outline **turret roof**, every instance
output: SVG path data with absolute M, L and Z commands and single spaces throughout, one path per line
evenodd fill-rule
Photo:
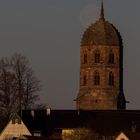
M 105 45 L 114 46 L 118 46 L 122 45 L 122 40 L 120 34 L 117 29 L 112 25 L 114 24 L 112 24 L 107 21 L 106 20 L 104 16 L 104 12 L 103 1 L 101 5 L 100 17 L 98 21 L 93 24 L 90 25 L 86 30 L 83 35 L 81 43 L 82 46 L 99 45 Z

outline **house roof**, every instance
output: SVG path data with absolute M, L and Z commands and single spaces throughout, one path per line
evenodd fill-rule
M 63 140 L 61 139 L 50 138 L 39 136 L 25 136 L 27 135 L 23 136 L 28 139 L 26 140 Z
M 51 110 L 49 115 L 47 114 L 47 110 L 45 109 L 43 110 L 35 110 L 34 109 L 34 113 L 30 113 L 33 112 L 32 110 L 23 110 L 21 114 L 19 114 L 27 127 L 30 131 L 31 132 L 40 130 L 41 131 L 45 134 L 50 130 L 50 132 L 54 130 L 55 129 L 60 129 L 64 128 L 66 129 L 84 127 L 91 127 L 96 128 L 96 130 L 100 133 L 104 135 L 112 135 L 116 134 L 120 132 L 120 130 L 131 130 L 132 126 L 132 123 L 135 122 L 138 131 L 140 132 L 140 110 L 97 110 L 89 111 L 79 110 L 81 111 L 73 110 Z

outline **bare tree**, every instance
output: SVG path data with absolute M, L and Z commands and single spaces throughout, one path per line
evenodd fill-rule
M 36 100 L 38 100 L 38 94 L 34 94 L 37 93 L 39 90 L 40 92 L 40 82 L 34 75 L 33 71 L 30 69 L 29 69 L 25 76 L 25 83 L 24 94 L 24 98 L 23 103 L 24 103 L 23 105 L 24 109 L 28 109 L 29 108 L 33 105 L 34 105 Z
M 7 59 L 1 59 L 0 64 L 0 110 L 3 115 L 9 117 L 7 116 L 11 116 L 10 115 L 13 110 L 13 108 L 17 108 L 15 106 L 16 100 L 15 100 L 16 98 L 16 94 L 15 96 L 16 91 L 15 84 L 15 77 L 13 73 L 11 71 L 9 63 Z
M 9 118 L 12 112 L 18 111 L 22 109 L 27 109 L 31 107 L 32 107 L 39 98 L 38 93 L 40 90 L 40 84 L 39 80 L 35 77 L 34 73 L 29 63 L 28 59 L 20 54 L 15 54 L 10 58 L 2 58 L 0 61 L 0 110 L 2 113 L 6 118 Z
M 31 107 L 38 98 L 38 94 L 36 94 L 39 90 L 40 92 L 40 81 L 36 78 L 32 69 L 30 66 L 29 62 L 26 57 L 21 55 L 22 54 L 16 54 L 12 56 L 11 61 L 11 66 L 13 70 L 13 72 L 16 78 L 17 86 L 17 95 L 19 103 L 19 110 L 23 109 L 27 109 L 27 108 Z

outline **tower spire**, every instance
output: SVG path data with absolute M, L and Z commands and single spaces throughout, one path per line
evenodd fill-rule
M 100 15 L 100 19 L 104 20 L 104 11 L 103 0 L 101 0 L 101 8 Z

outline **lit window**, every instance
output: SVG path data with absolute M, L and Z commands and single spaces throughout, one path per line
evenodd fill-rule
M 41 131 L 34 131 L 33 134 L 33 136 L 41 136 Z
M 94 77 L 94 85 L 100 85 L 100 76 L 99 72 L 95 72 Z
M 114 84 L 114 75 L 111 71 L 109 74 L 109 85 L 113 86 Z

